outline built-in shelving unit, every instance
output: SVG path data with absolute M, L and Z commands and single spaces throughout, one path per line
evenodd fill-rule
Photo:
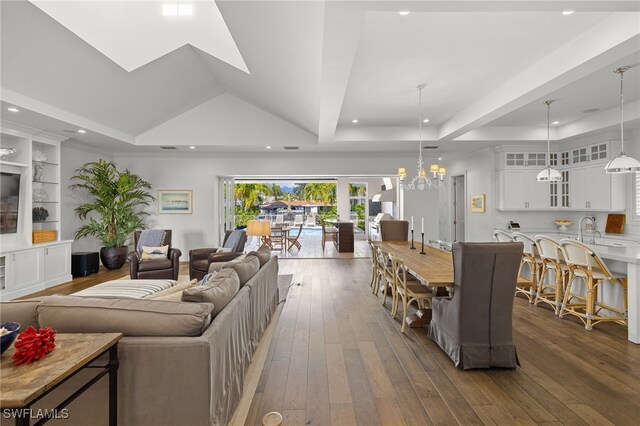
M 20 174 L 19 201 L 17 219 L 17 232 L 0 234 L 0 299 L 7 300 L 22 296 L 71 280 L 71 241 L 61 240 L 61 214 L 60 145 L 63 138 L 40 131 L 2 122 L 0 129 L 0 148 L 14 148 L 18 151 L 0 161 L 1 172 Z M 33 244 L 33 232 L 38 230 L 55 231 L 57 237 L 52 241 Z M 39 215 L 40 219 L 33 219 Z

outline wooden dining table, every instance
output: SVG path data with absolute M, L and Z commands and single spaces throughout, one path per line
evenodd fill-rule
M 372 243 L 384 251 L 402 259 L 408 271 L 419 280 L 422 284 L 434 288 L 435 295 L 446 295 L 446 287 L 453 287 L 454 283 L 454 273 L 452 253 L 447 251 L 429 246 L 424 246 L 424 250 L 425 254 L 421 254 L 421 243 L 414 241 L 413 245 L 416 249 L 411 249 L 412 244 L 408 241 L 374 241 Z M 407 318 L 407 324 L 412 328 L 420 327 L 429 323 L 431 318 L 431 309 L 419 309 L 415 314 Z M 524 278 L 518 277 L 518 284 L 524 284 L 529 282 Z

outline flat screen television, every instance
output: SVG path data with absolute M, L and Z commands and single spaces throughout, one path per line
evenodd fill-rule
M 0 234 L 4 234 L 17 233 L 20 187 L 21 174 L 1 172 L 0 175 Z

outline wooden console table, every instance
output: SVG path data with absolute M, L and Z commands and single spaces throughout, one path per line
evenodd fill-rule
M 65 407 L 105 375 L 109 374 L 109 426 L 117 425 L 117 371 L 119 363 L 117 349 L 118 342 L 122 337 L 122 333 L 94 333 L 88 334 L 62 333 L 55 336 L 56 348 L 43 358 L 28 365 L 16 366 L 11 358 L 15 350 L 13 346 L 3 354 L 0 360 L 0 408 L 10 410 L 11 417 L 15 419 L 16 425 L 29 425 L 31 420 L 31 406 L 36 402 L 84 368 L 97 368 L 101 370 L 96 376 L 82 386 L 74 393 L 36 422 L 36 426 L 62 414 L 61 410 Z M 108 352 L 110 360 L 104 365 L 89 365 Z

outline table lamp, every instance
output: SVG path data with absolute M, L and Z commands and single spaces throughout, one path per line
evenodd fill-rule
M 266 220 L 249 220 L 247 224 L 246 232 L 247 236 L 257 236 L 260 242 L 261 237 L 263 240 L 271 234 L 271 225 L 270 221 Z

